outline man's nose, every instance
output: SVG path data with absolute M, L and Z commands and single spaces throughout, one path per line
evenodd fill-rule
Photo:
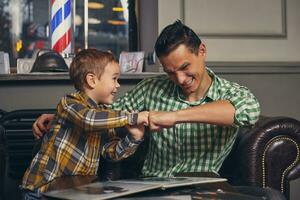
M 119 82 L 117 80 L 116 84 L 116 88 L 119 88 L 120 86 Z
M 179 84 L 183 84 L 185 80 L 185 78 L 186 78 L 184 73 L 180 72 L 176 72 L 176 79 L 178 83 Z

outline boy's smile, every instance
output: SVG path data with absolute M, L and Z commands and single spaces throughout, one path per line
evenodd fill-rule
M 112 104 L 113 102 L 114 96 L 116 95 L 117 91 L 120 86 L 118 82 L 119 77 L 120 75 L 120 71 L 119 64 L 115 62 L 111 62 L 106 66 L 105 67 L 104 71 L 100 78 L 101 79 L 96 79 L 95 86 L 95 87 L 92 92 L 93 99 L 97 101 L 97 103 L 106 104 Z

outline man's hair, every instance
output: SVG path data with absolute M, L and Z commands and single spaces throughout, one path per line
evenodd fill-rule
M 191 52 L 197 54 L 198 52 L 199 45 L 201 44 L 201 41 L 197 34 L 190 28 L 182 23 L 179 19 L 172 24 L 169 25 L 163 29 L 158 38 L 155 44 L 155 52 L 158 58 L 164 56 L 166 56 L 180 45 L 182 44 L 186 46 Z
M 102 74 L 103 74 L 105 68 L 109 63 L 114 62 L 118 62 L 115 58 L 111 52 L 98 50 L 96 49 L 85 49 L 76 54 L 76 55 L 72 62 L 70 66 L 69 75 L 70 73 L 70 78 L 72 81 L 76 89 L 80 91 L 83 91 L 87 83 L 86 82 L 86 76 L 89 72 L 94 74 L 100 79 Z

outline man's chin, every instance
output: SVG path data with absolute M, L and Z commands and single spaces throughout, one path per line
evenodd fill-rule
M 194 92 L 193 87 L 192 89 L 192 85 L 191 87 L 187 87 L 183 88 L 182 89 L 185 94 L 190 94 Z

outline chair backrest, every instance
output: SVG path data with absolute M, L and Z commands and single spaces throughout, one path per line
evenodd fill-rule
M 37 117 L 44 113 L 54 113 L 55 109 L 28 109 L 26 110 L 17 110 L 5 113 L 0 120 L 0 125 L 4 128 L 0 129 L 3 133 L 5 145 L 5 150 L 7 158 L 7 173 L 8 177 L 15 179 L 20 179 L 29 165 L 31 161 L 32 157 L 32 152 L 35 142 L 35 140 L 32 131 L 32 126 Z
M 4 199 L 4 188 L 5 182 L 4 184 L 5 172 L 5 168 L 6 164 L 5 159 L 5 149 L 4 134 L 4 130 L 2 126 L 0 124 L 0 200 Z
M 0 110 L 0 121 L 3 115 L 4 116 L 6 113 L 6 111 L 1 109 Z

